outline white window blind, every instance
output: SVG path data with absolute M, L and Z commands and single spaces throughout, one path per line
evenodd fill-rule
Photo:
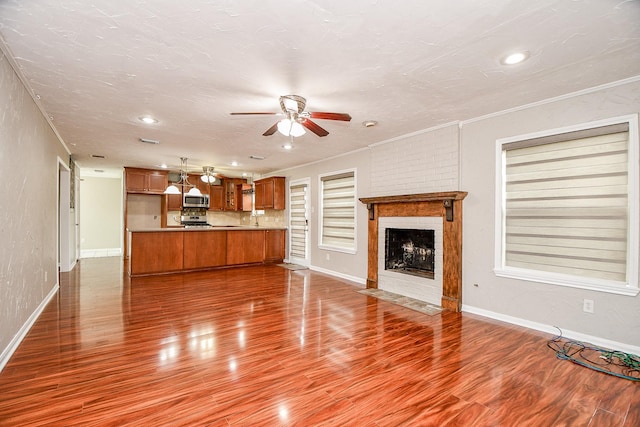
M 503 266 L 626 283 L 628 279 L 629 193 L 629 140 L 628 123 L 613 125 L 503 144 L 504 158 L 504 187 Z
M 306 237 L 307 223 L 306 212 L 307 186 L 305 183 L 300 185 L 295 185 L 290 187 L 290 257 L 302 259 L 306 259 Z
M 355 173 L 352 171 L 333 175 L 321 177 L 321 214 L 322 218 L 321 223 L 321 241 L 319 245 L 337 249 L 350 250 L 355 250 Z

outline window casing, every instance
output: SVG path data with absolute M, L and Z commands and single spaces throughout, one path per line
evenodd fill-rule
M 500 276 L 630 295 L 638 295 L 638 127 L 637 116 L 633 115 L 540 133 L 497 140 L 496 257 L 495 274 Z
M 356 223 L 355 219 L 356 205 L 356 170 L 347 170 L 319 176 L 320 211 L 319 220 L 320 224 L 319 235 L 319 248 L 343 252 L 356 253 Z

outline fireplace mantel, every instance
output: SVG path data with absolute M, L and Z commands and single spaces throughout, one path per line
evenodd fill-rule
M 466 196 L 468 192 L 455 191 L 449 192 L 428 193 L 361 198 L 359 200 L 366 205 L 369 211 L 368 232 L 368 269 L 367 288 L 378 288 L 378 218 L 383 217 L 404 217 L 417 216 L 440 217 L 444 218 L 443 225 L 443 288 L 441 306 L 446 309 L 460 311 L 462 299 L 462 270 L 461 266 L 462 248 L 462 201 Z

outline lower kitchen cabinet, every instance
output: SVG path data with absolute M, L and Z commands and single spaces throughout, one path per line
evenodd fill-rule
M 285 253 L 285 237 L 286 235 L 285 230 L 265 230 L 265 254 L 264 258 L 265 262 L 280 262 L 284 259 Z
M 159 232 L 131 233 L 129 268 L 131 275 L 142 275 L 158 273 L 174 272 L 179 271 L 184 269 L 183 262 L 183 238 L 182 233 Z
M 184 233 L 184 269 L 197 269 L 222 266 L 226 265 L 227 232 L 222 232 L 193 231 Z
M 284 257 L 286 234 L 286 229 L 256 229 L 252 227 L 241 227 L 230 230 L 223 227 L 204 230 L 173 228 L 142 230 L 129 230 L 129 273 L 131 277 L 210 269 L 228 266 L 280 262 Z
M 227 231 L 227 265 L 243 264 L 260 262 L 264 262 L 264 250 L 265 230 L 237 230 L 237 231 Z

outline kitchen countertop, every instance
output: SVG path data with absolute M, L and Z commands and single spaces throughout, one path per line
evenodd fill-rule
M 186 228 L 179 226 L 174 226 L 166 228 L 155 228 L 133 229 L 127 229 L 128 232 L 165 232 L 188 231 L 186 232 L 195 231 L 223 231 L 246 230 L 285 230 L 288 228 L 284 226 L 255 226 L 251 225 L 227 226 L 217 226 L 215 225 L 210 227 L 196 227 Z

